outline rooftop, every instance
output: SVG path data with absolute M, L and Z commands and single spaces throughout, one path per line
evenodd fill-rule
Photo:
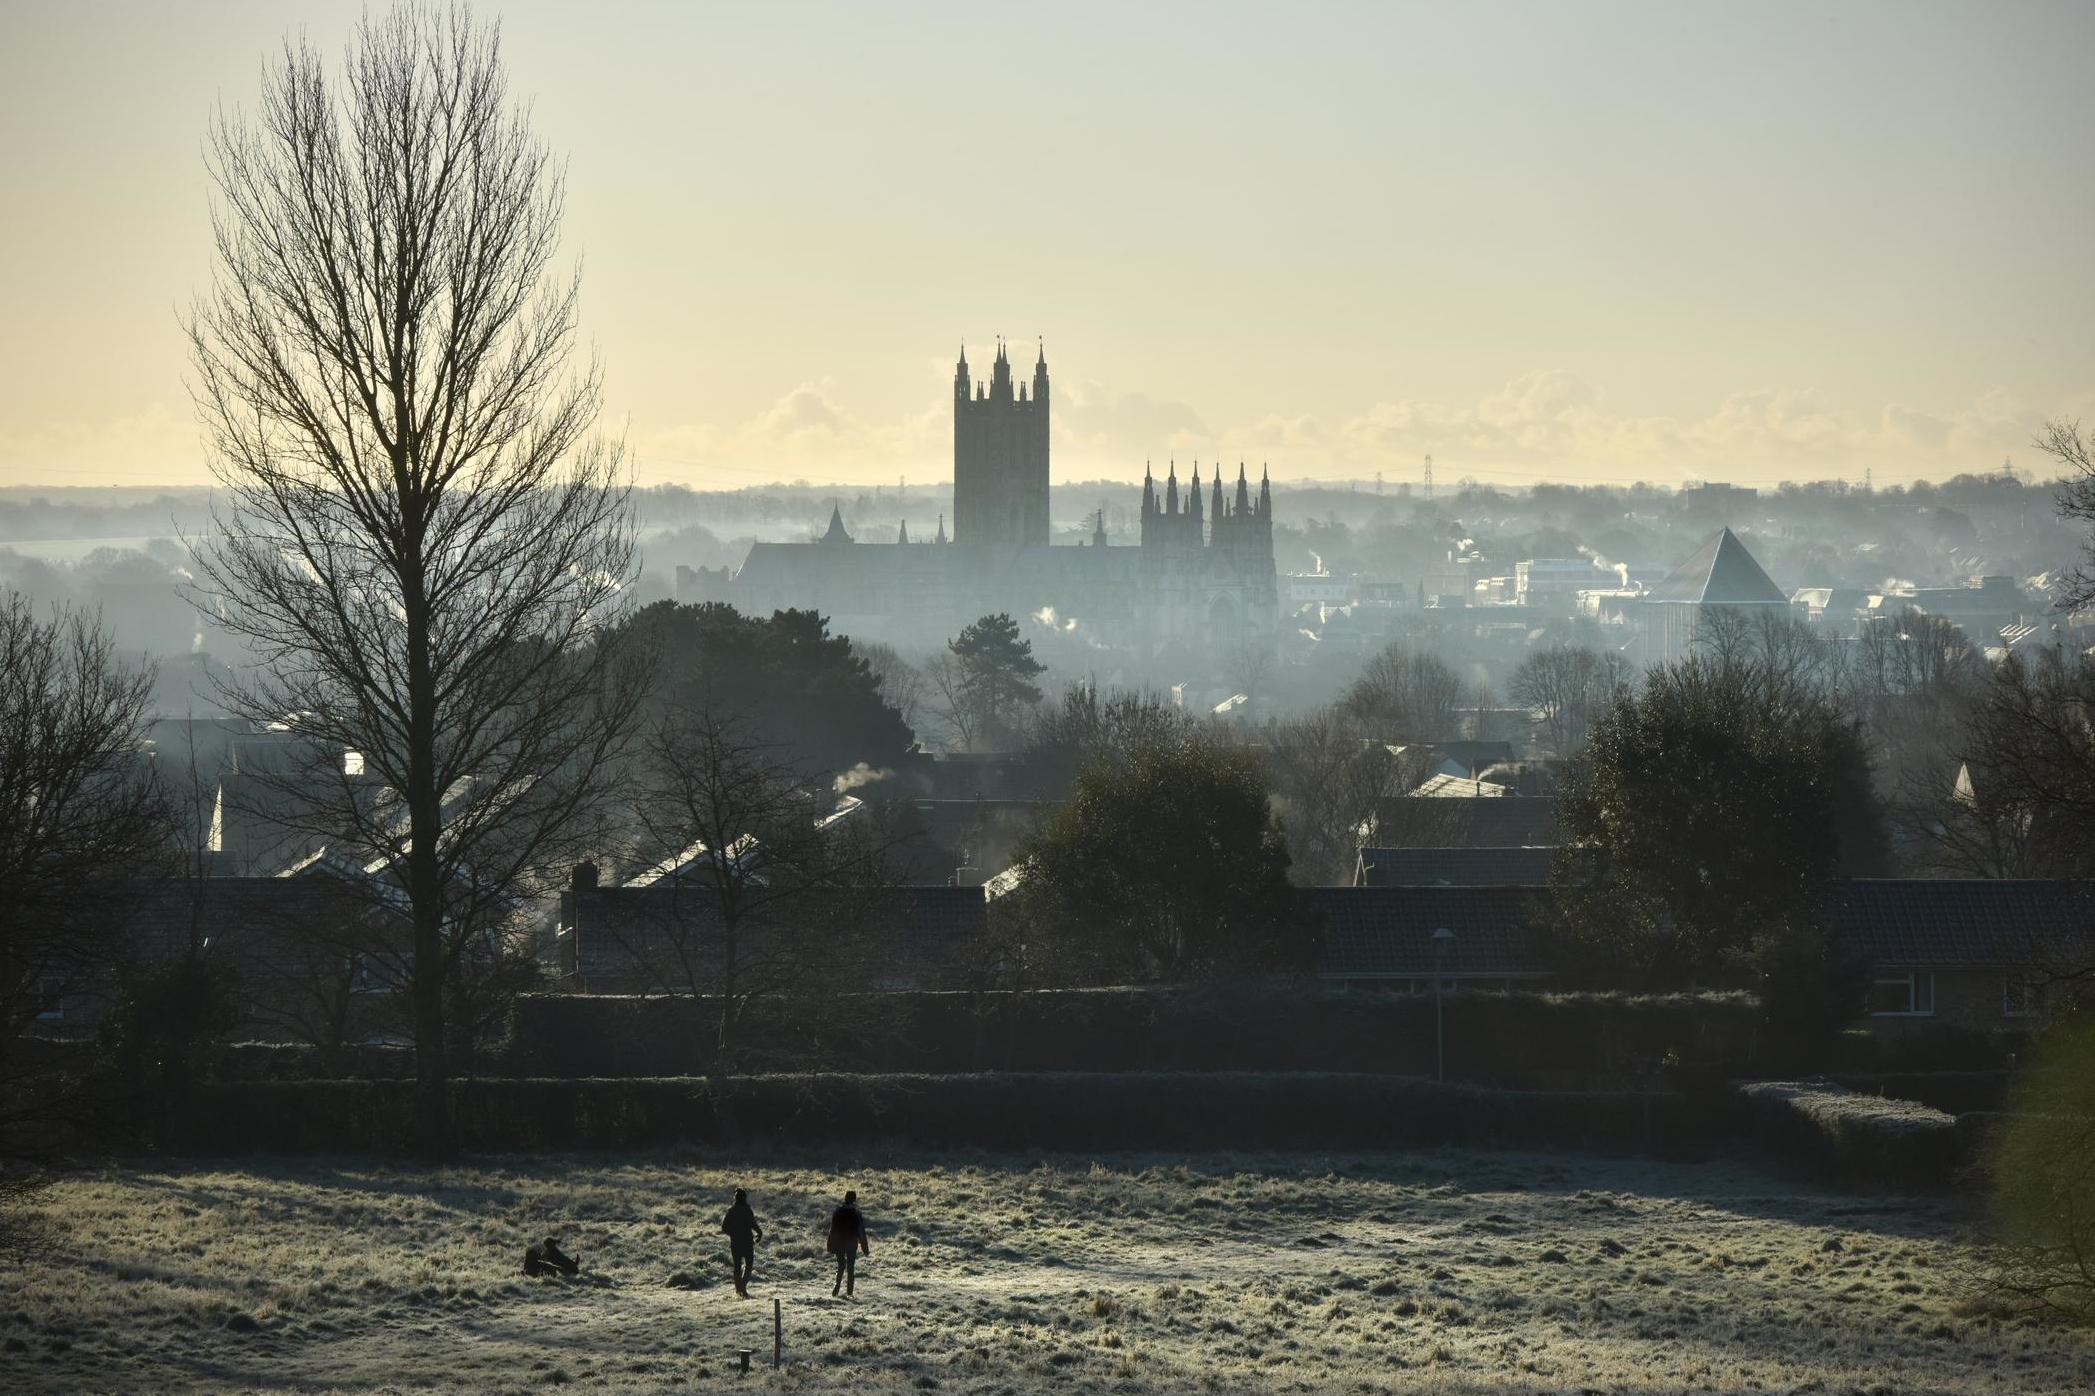
M 1645 595 L 1647 601 L 1723 605 L 1788 605 L 1788 598 L 1773 582 L 1729 527 L 1719 530 Z

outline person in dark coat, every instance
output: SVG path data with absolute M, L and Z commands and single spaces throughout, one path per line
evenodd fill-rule
M 748 1298 L 748 1286 L 753 1270 L 754 1245 L 762 1238 L 763 1230 L 748 1201 L 746 1190 L 739 1188 L 734 1193 L 733 1203 L 721 1220 L 719 1229 L 729 1237 L 736 1293 Z
M 547 1237 L 542 1244 L 528 1247 L 525 1255 L 524 1274 L 531 1277 L 556 1273 L 571 1277 L 578 1273 L 579 1263 L 560 1249 L 554 1237 Z
M 836 1258 L 837 1268 L 833 1296 L 840 1293 L 848 1296 L 855 1292 L 855 1262 L 860 1254 L 870 1254 L 864 1218 L 857 1205 L 855 1191 L 846 1191 L 842 1205 L 832 1212 L 827 1239 L 827 1251 Z

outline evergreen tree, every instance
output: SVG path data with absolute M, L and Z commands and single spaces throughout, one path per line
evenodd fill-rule
M 1757 986 L 1772 1008 L 1799 1012 L 1806 987 L 1823 1001 L 1804 1014 L 1814 1025 L 1841 1019 L 1852 1005 L 1838 1002 L 1852 985 L 1823 936 L 1819 905 L 1826 882 L 1835 876 L 1882 875 L 1885 852 L 1881 815 L 1871 785 L 1871 765 L 1857 726 L 1821 693 L 1758 668 L 1697 657 L 1655 670 L 1642 691 L 1623 691 L 1594 724 L 1584 758 L 1562 785 L 1560 815 L 1567 851 L 1559 860 L 1557 900 L 1565 919 L 1567 971 L 1620 986 L 1676 987 L 1689 983 Z
M 911 745 L 914 735 L 884 694 L 881 680 L 847 636 L 829 634 L 826 619 L 814 611 L 785 610 L 766 618 L 750 617 L 723 603 L 685 605 L 663 601 L 637 611 L 626 626 L 631 636 L 653 647 L 661 658 L 648 708 L 656 724 L 674 708 L 699 707 L 740 724 L 752 744 L 763 747 L 806 774 L 846 771 L 863 764 L 876 770 L 891 766 Z
M 1170 981 L 1217 973 L 1269 971 L 1305 967 L 1314 960 L 1315 941 L 1286 878 L 1289 859 L 1282 831 L 1269 812 L 1266 785 L 1249 756 L 1199 739 L 1148 740 L 1125 754 L 1095 760 L 1078 780 L 1074 794 L 1021 851 L 1022 889 L 1014 908 L 1031 971 L 1061 983 Z
M 1046 667 L 1033 657 L 1031 642 L 1020 637 L 1017 622 L 1008 614 L 985 615 L 968 626 L 948 646 L 953 661 L 943 682 L 952 716 L 951 724 L 967 743 L 1001 747 L 1015 742 L 1020 714 L 1040 701 L 1041 693 L 1034 681 Z

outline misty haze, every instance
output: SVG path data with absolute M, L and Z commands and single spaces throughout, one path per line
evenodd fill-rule
M 0 7 L 0 305 L 0 1374 L 8 1391 L 801 1391 L 2064 1392 L 2095 1381 L 2095 282 L 2088 253 L 2095 13 L 2081 7 L 1312 4 L 1298 7 L 554 6 L 530 0 L 78 7 L 32 0 Z

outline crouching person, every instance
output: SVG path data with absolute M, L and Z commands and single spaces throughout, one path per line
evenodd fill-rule
M 527 1248 L 522 1272 L 528 1277 L 556 1274 L 572 1277 L 578 1272 L 579 1263 L 560 1249 L 555 1238 L 549 1236 L 541 1243 Z

